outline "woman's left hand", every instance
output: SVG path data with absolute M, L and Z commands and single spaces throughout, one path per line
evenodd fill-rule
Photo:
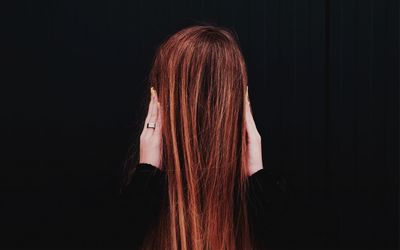
M 263 168 L 262 153 L 261 137 L 257 129 L 252 113 L 249 99 L 248 94 L 248 87 L 246 93 L 247 98 L 246 103 L 246 108 L 245 112 L 246 118 L 247 142 L 248 150 L 248 160 L 249 174 L 250 176 L 259 170 Z
M 160 109 L 160 105 L 156 91 L 151 87 L 151 99 L 149 105 L 147 117 L 146 117 L 143 130 L 140 136 L 140 163 L 147 163 L 161 169 L 162 142 L 162 135 L 161 131 L 162 123 L 162 115 Z M 147 128 L 147 123 L 156 123 L 155 128 Z

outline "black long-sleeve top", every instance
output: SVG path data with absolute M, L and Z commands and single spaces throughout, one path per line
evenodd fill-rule
M 119 238 L 121 239 L 120 244 L 125 247 L 129 247 L 132 249 L 138 249 L 144 238 L 145 234 L 156 218 L 166 189 L 165 180 L 166 177 L 165 172 L 149 164 L 144 163 L 140 163 L 137 167 L 128 186 L 121 197 L 122 204 L 120 217 L 125 231 Z M 250 223 L 254 229 L 256 239 L 266 248 L 273 247 L 278 245 L 283 233 L 276 230 L 276 225 L 284 215 L 286 200 L 287 188 L 286 179 L 280 176 L 275 175 L 269 170 L 265 169 L 261 169 L 248 177 L 249 184 L 248 195 L 248 207 Z

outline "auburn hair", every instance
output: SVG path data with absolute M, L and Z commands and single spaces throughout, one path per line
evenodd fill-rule
M 245 61 L 234 33 L 224 27 L 206 26 L 194 26 L 183 29 L 166 39 L 157 50 L 149 77 L 149 82 L 157 91 L 163 117 L 162 132 L 163 139 L 162 160 L 162 169 L 166 175 L 166 194 L 156 223 L 149 229 L 142 245 L 142 249 L 181 249 L 186 250 L 221 249 L 253 249 L 253 239 L 249 222 L 247 202 L 248 176 L 245 116 L 246 89 L 248 82 Z

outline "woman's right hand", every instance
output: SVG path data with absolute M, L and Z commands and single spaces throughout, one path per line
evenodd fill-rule
M 151 87 L 151 99 L 149 105 L 147 117 L 146 117 L 143 130 L 140 136 L 140 159 L 139 163 L 147 163 L 161 169 L 162 143 L 162 135 L 161 131 L 162 125 L 162 114 L 160 109 L 160 105 L 156 91 Z M 155 128 L 147 128 L 147 124 L 150 123 L 156 123 Z
M 247 86 L 246 95 L 247 96 L 246 105 L 245 115 L 247 134 L 248 156 L 248 160 L 249 174 L 250 176 L 259 170 L 263 169 L 262 154 L 261 137 L 256 127 L 254 119 L 252 113 L 248 93 L 248 88 Z

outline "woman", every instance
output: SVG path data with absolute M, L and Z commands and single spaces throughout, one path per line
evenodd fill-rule
M 251 111 L 248 95 L 246 66 L 240 49 L 233 35 L 227 29 L 211 26 L 194 26 L 182 30 L 168 38 L 157 51 L 149 79 L 152 86 L 147 115 L 140 138 L 140 152 L 139 163 L 135 164 L 130 175 L 130 182 L 124 195 L 136 211 L 134 221 L 139 238 L 144 237 L 139 246 L 144 249 L 249 249 L 260 248 L 264 246 L 261 232 L 270 197 L 267 190 L 283 190 L 276 185 L 276 181 L 263 167 L 261 144 L 261 137 L 256 127 Z

